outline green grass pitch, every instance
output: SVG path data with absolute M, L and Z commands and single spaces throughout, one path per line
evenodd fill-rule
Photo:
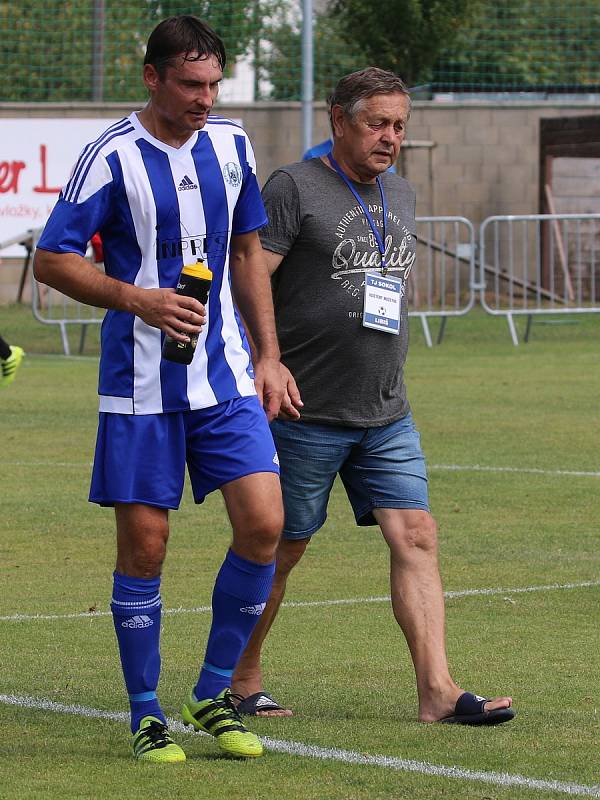
M 127 709 L 110 616 L 87 613 L 108 611 L 114 542 L 112 513 L 86 501 L 96 425 L 97 330 L 90 330 L 84 358 L 63 358 L 58 332 L 35 323 L 26 308 L 2 308 L 1 334 L 29 353 L 12 387 L 0 391 L 0 696 L 0 798 L 140 798 L 358 800 L 426 799 L 503 800 L 573 796 L 600 797 L 600 536 L 599 532 L 600 448 L 600 319 L 589 316 L 568 325 L 535 324 L 530 344 L 514 348 L 504 322 L 477 313 L 450 322 L 443 345 L 428 351 L 415 324 L 406 372 L 409 395 L 429 465 L 431 505 L 440 527 L 440 558 L 447 599 L 448 652 L 454 676 L 463 687 L 478 693 L 512 693 L 518 714 L 512 723 L 488 730 L 418 724 L 413 673 L 406 645 L 388 607 L 388 554 L 377 528 L 357 529 L 340 485 L 335 487 L 328 520 L 290 580 L 287 600 L 265 650 L 266 689 L 296 710 L 293 719 L 255 720 L 252 728 L 275 743 L 266 757 L 248 764 L 227 760 L 209 738 L 174 730 L 189 757 L 185 766 L 156 767 L 132 762 L 127 724 L 116 716 Z M 181 509 L 171 515 L 172 531 L 162 588 L 164 615 L 160 694 L 167 713 L 175 720 L 201 660 L 209 621 L 207 612 L 190 610 L 208 606 L 214 576 L 228 544 L 228 527 L 219 495 L 196 508 L 187 489 Z M 497 593 L 461 595 L 467 589 L 503 589 Z M 107 711 L 105 718 L 84 715 Z

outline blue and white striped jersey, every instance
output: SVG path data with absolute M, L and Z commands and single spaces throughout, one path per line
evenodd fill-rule
M 232 298 L 229 269 L 230 236 L 249 232 L 263 226 L 267 220 L 255 174 L 256 166 L 252 147 L 245 131 L 230 120 L 214 116 L 180 148 L 174 148 L 152 137 L 133 114 L 108 128 L 99 138 L 85 147 L 47 223 L 38 246 L 51 252 L 85 254 L 89 239 L 99 230 L 103 241 L 106 274 L 144 288 L 175 287 L 182 265 L 202 259 L 214 274 L 207 307 L 207 322 L 201 333 L 193 361 L 188 367 L 161 359 L 163 333 L 129 313 L 108 309 L 102 326 L 99 382 L 100 412 L 146 414 L 205 408 L 237 397 L 255 394 L 248 344 Z

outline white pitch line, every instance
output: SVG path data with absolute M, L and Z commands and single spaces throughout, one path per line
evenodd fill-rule
M 445 599 L 453 599 L 465 597 L 503 595 L 595 587 L 600 586 L 600 580 L 560 584 L 552 584 L 522 587 L 514 587 L 478 588 L 444 592 Z M 53 620 L 80 619 L 94 619 L 112 616 L 110 611 L 95 611 L 91 612 L 78 612 L 63 614 L 18 614 L 0 616 L 0 622 L 44 621 Z M 376 597 L 336 599 L 317 601 L 292 601 L 283 603 L 282 608 L 295 608 L 340 606 L 390 602 L 391 597 L 389 595 Z M 162 613 L 166 615 L 205 613 L 213 611 L 209 605 L 200 607 L 163 609 Z
M 503 466 L 443 464 L 428 464 L 428 470 L 464 472 L 516 473 L 555 476 L 600 477 L 600 471 L 569 470 Z M 58 467 L 63 468 L 91 468 L 93 462 L 53 462 L 49 460 L 31 461 L 0 461 L 0 467 L 35 468 L 39 467 L 50 468 Z
M 537 474 L 553 476 L 572 476 L 595 477 L 600 477 L 600 471 L 555 470 L 536 468 L 491 466 L 477 465 L 448 465 L 435 464 L 427 466 L 429 470 L 449 471 L 462 471 L 483 472 L 506 473 L 518 473 Z
M 478 589 L 451 591 L 445 592 L 444 596 L 448 599 L 477 595 L 485 595 L 514 594 L 556 590 L 567 590 L 571 589 L 595 587 L 600 586 L 600 580 L 587 581 L 561 584 L 553 584 L 525 587 Z
M 351 764 L 380 767 L 447 779 L 456 779 L 507 787 L 513 786 L 541 791 L 558 792 L 573 796 L 600 798 L 600 785 L 585 785 L 571 782 L 531 778 L 523 775 L 502 772 L 471 770 L 460 767 L 435 764 L 428 762 L 383 755 L 370 755 L 353 751 L 309 745 L 299 742 L 272 739 L 268 737 L 260 737 L 264 744 L 269 750 L 290 755 Z M 45 711 L 120 722 L 127 722 L 130 716 L 123 712 L 113 712 L 91 708 L 77 704 L 67 705 L 40 698 L 0 694 L 0 703 L 29 709 L 35 711 Z M 186 732 L 185 726 L 177 720 L 168 719 L 170 729 L 179 732 Z

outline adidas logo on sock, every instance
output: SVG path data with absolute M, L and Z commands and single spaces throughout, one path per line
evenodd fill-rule
M 262 604 L 257 604 L 245 607 L 240 607 L 240 612 L 249 614 L 254 615 L 261 615 L 264 610 L 266 603 L 260 603 Z
M 197 189 L 198 187 L 186 174 L 180 183 L 178 187 L 178 191 L 186 190 Z
M 125 628 L 133 628 L 137 629 L 146 628 L 151 626 L 155 623 L 149 616 L 145 615 L 137 615 L 133 617 L 122 622 L 121 626 Z

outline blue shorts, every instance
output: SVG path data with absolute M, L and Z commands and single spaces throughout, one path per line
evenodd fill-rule
M 280 461 L 285 517 L 283 536 L 288 539 L 299 539 L 311 537 L 326 521 L 329 496 L 337 473 L 342 479 L 358 525 L 364 526 L 377 524 L 372 512 L 376 508 L 397 508 L 429 510 L 426 467 L 419 436 L 410 413 L 401 419 L 385 426 L 370 428 L 356 428 L 277 420 L 272 422 L 271 427 Z
M 134 415 L 110 413 L 100 413 L 97 441 L 89 500 L 109 507 L 117 503 L 138 503 L 172 509 L 178 508 L 182 496 L 186 462 L 196 503 L 202 503 L 206 495 L 227 483 L 252 473 L 265 472 L 279 473 L 278 460 L 266 416 L 256 396 L 233 399 L 207 409 L 150 415 Z

